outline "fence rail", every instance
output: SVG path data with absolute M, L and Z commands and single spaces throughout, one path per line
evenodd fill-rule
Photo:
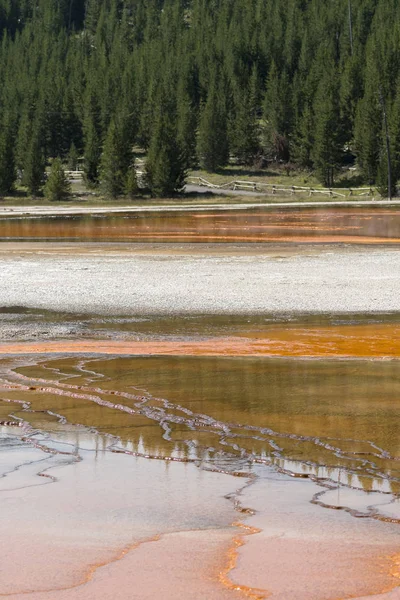
M 294 195 L 299 193 L 311 196 L 316 194 L 323 195 L 327 195 L 331 197 L 346 197 L 351 196 L 355 197 L 374 196 L 374 190 L 372 187 L 364 188 L 318 188 L 299 186 L 291 186 L 258 182 L 235 180 L 220 185 L 212 183 L 201 177 L 189 177 L 188 182 L 192 184 L 211 189 L 229 190 L 238 191 L 249 191 L 274 195 L 282 193 Z
M 187 182 L 191 184 L 215 190 L 247 191 L 274 195 L 281 194 L 288 194 L 292 195 L 299 194 L 307 195 L 310 197 L 314 195 L 326 195 L 332 197 L 357 197 L 374 196 L 376 192 L 373 187 L 363 188 L 318 188 L 299 186 L 291 186 L 276 184 L 238 180 L 233 180 L 224 184 L 216 184 L 208 181 L 202 177 L 189 177 Z M 68 179 L 72 181 L 82 180 L 84 174 L 82 170 L 67 170 L 65 173 Z M 144 171 L 138 170 L 137 174 L 140 181 L 144 178 Z
M 77 170 L 73 171 L 67 170 L 65 172 L 66 177 L 70 180 L 79 180 L 83 179 L 84 172 L 82 171 Z

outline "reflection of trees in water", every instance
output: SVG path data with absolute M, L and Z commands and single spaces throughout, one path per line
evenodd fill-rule
M 395 458 L 398 453 L 399 439 L 393 416 L 397 409 L 400 387 L 397 362 L 329 361 L 172 357 L 127 357 L 96 360 L 79 358 L 48 361 L 22 369 L 11 377 L 18 389 L 7 391 L 7 399 L 29 402 L 32 412 L 16 411 L 18 416 L 76 447 L 90 447 L 96 452 L 115 451 L 164 460 L 191 461 L 203 468 L 231 472 L 251 473 L 257 465 L 271 465 L 294 476 L 371 491 L 397 492 L 400 476 Z M 68 424 L 58 423 L 60 414 L 65 418 Z M 1 403 L 1 414 L 8 414 Z M 86 426 L 78 428 L 68 423 Z

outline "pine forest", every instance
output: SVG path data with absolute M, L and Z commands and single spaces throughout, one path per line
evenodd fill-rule
M 82 165 L 88 186 L 102 186 L 108 197 L 135 196 L 139 188 L 135 163 L 139 150 L 145 158 L 143 180 L 152 195 L 162 196 L 182 191 L 188 172 L 195 167 L 213 173 L 231 163 L 262 169 L 271 162 L 314 173 L 323 186 L 333 187 L 343 171 L 353 169 L 362 185 L 376 185 L 385 196 L 400 178 L 400 2 L 393 0 L 59 0 L 0 0 L 0 105 L 0 194 L 4 196 L 22 185 L 33 197 L 42 194 L 46 184 L 52 195 L 66 192 L 62 165 Z M 54 164 L 48 183 L 44 174 Z M 388 184 L 388 164 L 392 175 Z

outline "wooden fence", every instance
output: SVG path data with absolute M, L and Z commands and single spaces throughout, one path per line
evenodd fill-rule
M 201 177 L 188 177 L 188 183 L 202 187 L 217 190 L 248 191 L 273 195 L 284 194 L 291 194 L 289 195 L 301 194 L 311 196 L 316 195 L 326 195 L 332 197 L 359 197 L 372 196 L 377 193 L 372 187 L 364 188 L 319 188 L 296 186 L 291 186 L 258 182 L 235 180 L 229 182 L 225 184 L 220 185 L 212 183 Z
M 288 195 L 302 194 L 311 197 L 314 195 L 324 195 L 332 197 L 344 198 L 351 197 L 370 197 L 378 194 L 372 187 L 364 188 L 319 188 L 296 186 L 291 186 L 276 184 L 238 180 L 234 180 L 224 184 L 216 184 L 208 181 L 201 177 L 188 177 L 188 183 L 190 184 L 214 190 L 248 191 L 267 195 L 271 195 L 290 194 Z M 80 170 L 74 171 L 65 171 L 67 178 L 72 181 L 78 181 L 83 179 L 84 172 Z M 137 175 L 140 183 L 143 183 L 144 171 L 137 170 Z
M 84 172 L 79 170 L 75 171 L 71 171 L 67 170 L 66 169 L 65 174 L 68 180 L 82 180 L 84 175 Z

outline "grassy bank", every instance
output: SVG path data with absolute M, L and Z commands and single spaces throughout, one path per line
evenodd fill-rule
M 266 204 L 302 202 L 312 203 L 335 202 L 348 199 L 353 202 L 371 199 L 382 199 L 375 189 L 372 195 L 360 195 L 359 180 L 358 175 L 350 171 L 346 171 L 339 180 L 331 196 L 327 193 L 322 193 L 323 189 L 312 172 L 292 170 L 281 164 L 262 169 L 231 165 L 212 174 L 201 170 L 192 170 L 188 175 L 188 184 L 192 186 L 189 192 L 176 197 L 166 198 L 154 198 L 146 194 L 130 200 L 125 197 L 114 199 L 106 198 L 100 189 L 89 189 L 83 180 L 78 179 L 71 182 L 71 193 L 70 198 L 59 203 L 50 201 L 44 197 L 32 197 L 27 194 L 25 188 L 18 187 L 14 194 L 0 199 L 0 207 L 31 207 L 35 206 L 52 207 L 59 206 L 82 207 L 104 207 L 164 206 L 170 206 L 197 204 L 205 205 L 220 204 Z M 243 182 L 243 186 L 238 185 L 236 190 L 229 189 L 219 190 L 202 185 L 203 180 L 215 186 L 226 186 L 232 182 Z M 251 184 L 255 184 L 257 193 L 253 194 Z M 262 186 L 277 186 L 276 189 Z M 282 185 L 287 191 L 281 190 Z

